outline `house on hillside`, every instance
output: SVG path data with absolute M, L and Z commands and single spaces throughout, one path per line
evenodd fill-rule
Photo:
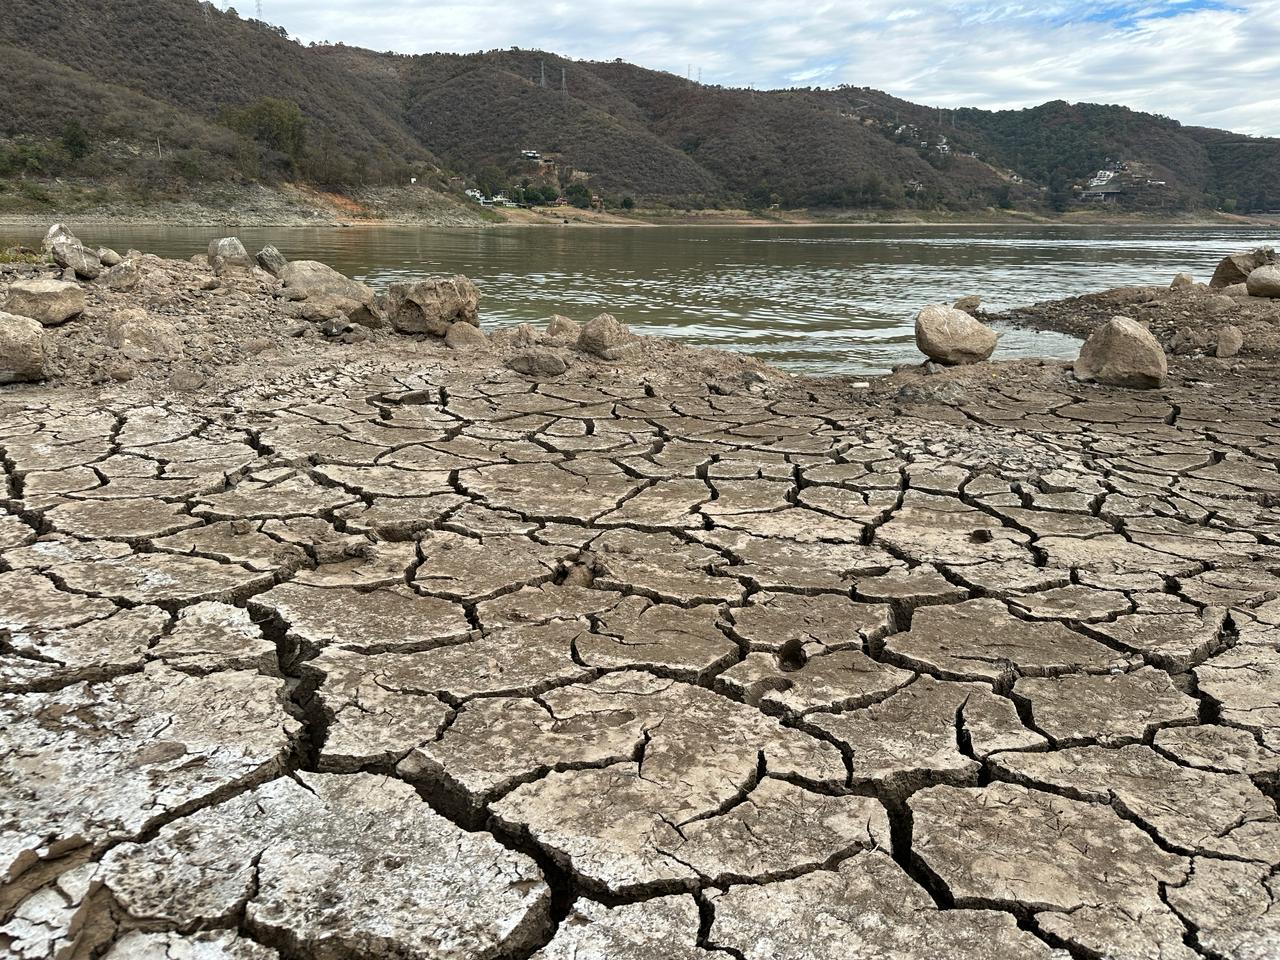
M 527 150 L 522 150 L 521 155 L 524 160 L 529 161 L 541 161 L 541 155 L 539 151 L 525 149 Z
M 1091 180 L 1089 187 L 1082 191 L 1081 199 L 1085 201 L 1106 203 L 1118 201 L 1127 192 L 1121 184 L 1110 182 L 1095 186 Z

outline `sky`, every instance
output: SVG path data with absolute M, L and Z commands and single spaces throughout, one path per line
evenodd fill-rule
M 849 84 L 876 88 L 915 102 L 944 107 L 1019 108 L 1057 99 L 1121 104 L 1196 124 L 1260 135 L 1280 135 L 1280 0 L 1147 0 L 1143 2 L 979 2 L 971 0 L 528 0 L 518 3 L 492 0 L 261 0 L 263 17 L 302 41 L 335 42 L 406 53 L 461 52 L 510 47 L 543 49 L 577 59 L 619 59 L 683 75 L 690 69 L 706 83 L 763 88 Z M 255 0 L 239 0 L 240 14 L 253 16 Z

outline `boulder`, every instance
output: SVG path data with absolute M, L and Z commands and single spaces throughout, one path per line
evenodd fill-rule
M 388 291 L 385 300 L 385 314 L 392 327 L 398 332 L 408 334 L 428 333 L 437 336 L 444 336 L 453 324 L 462 323 L 479 327 L 479 291 L 467 277 L 459 276 L 432 278 L 411 283 L 393 284 Z
M 1094 381 L 1108 385 L 1137 388 L 1153 388 L 1161 386 L 1167 377 L 1167 362 L 1164 350 L 1155 338 L 1145 327 L 1126 317 L 1113 317 L 1090 337 L 1083 346 L 1075 366 L 1075 374 L 1081 381 Z
M 220 276 L 230 272 L 248 272 L 256 264 L 240 240 L 235 237 L 227 237 L 210 241 L 207 254 L 208 265 Z
M 444 338 L 446 345 L 455 350 L 478 349 L 486 348 L 488 344 L 487 338 L 478 326 L 463 322 L 451 324 Z
M 631 342 L 632 336 L 628 328 L 608 313 L 595 317 L 583 327 L 576 343 L 577 349 L 607 360 L 616 360 L 625 355 L 632 346 Z
M 1252 271 L 1259 267 L 1277 262 L 1277 255 L 1272 248 L 1259 248 L 1252 251 L 1239 252 L 1223 258 L 1218 265 L 1210 281 L 1210 286 L 1214 288 L 1223 288 L 1245 282 Z
M 176 366 L 170 373 L 169 388 L 176 392 L 193 392 L 202 388 L 208 381 L 208 376 L 202 371 L 190 365 L 182 364 Z
M 915 320 L 915 336 L 918 349 L 930 359 L 945 365 L 965 365 L 984 361 L 994 352 L 998 339 L 995 332 L 963 311 L 939 305 L 930 305 L 920 311 Z
M 141 280 L 141 274 L 138 268 L 132 261 L 124 260 L 106 270 L 100 278 L 100 282 L 108 288 L 117 291 L 127 291 L 136 288 Z
M 103 268 L 101 263 L 95 254 L 85 250 L 79 241 L 58 240 L 53 243 L 51 251 L 54 262 L 66 271 L 70 271 L 78 278 L 86 280 L 96 279 L 101 273 Z
M 110 268 L 119 264 L 125 259 L 118 253 L 110 248 L 102 247 L 95 252 L 103 266 Z
M 130 359 L 144 361 L 177 359 L 183 355 L 182 339 L 174 325 L 166 319 L 150 315 L 143 310 L 131 310 L 117 314 L 110 319 L 107 330 L 108 343 Z
M 287 260 L 275 246 L 267 245 L 256 256 L 257 265 L 275 277 L 279 277 L 288 264 Z
M 1266 298 L 1280 298 L 1280 265 L 1264 265 L 1253 270 L 1249 275 L 1246 282 L 1247 290 L 1250 296 Z
M 553 315 L 546 328 L 547 337 L 575 340 L 581 335 L 581 326 L 570 318 L 560 315 Z
M 567 369 L 567 363 L 557 352 L 546 348 L 530 348 L 514 354 L 507 362 L 507 366 L 514 371 L 524 375 L 536 378 L 551 378 L 562 375 Z
M 1243 335 L 1239 328 L 1233 325 L 1226 325 L 1218 333 L 1216 352 L 1216 357 L 1226 359 L 1236 356 L 1243 347 Z
M 70 230 L 62 223 L 55 223 L 48 230 L 42 242 L 41 248 L 44 253 L 51 253 L 55 243 L 62 242 L 67 242 L 75 244 L 81 243 Z
M 8 313 L 33 319 L 45 326 L 57 326 L 84 312 L 86 301 L 85 290 L 78 284 L 43 278 L 16 282 L 11 285 L 4 308 Z
M 1234 298 L 1243 298 L 1249 296 L 1247 283 L 1243 282 L 1221 288 L 1221 293 L 1226 296 Z
M 1195 284 L 1194 278 L 1190 273 L 1180 272 L 1174 278 L 1170 285 L 1170 289 L 1175 290 L 1183 290 L 1192 288 Z
M 535 346 L 539 339 L 539 335 L 535 328 L 530 324 L 524 323 L 516 327 L 511 334 L 511 341 L 514 346 L 518 348 L 523 348 Z
M 368 305 L 373 303 L 374 296 L 371 288 L 340 273 L 325 264 L 314 261 L 293 261 L 286 264 L 281 270 L 279 277 L 287 291 L 306 299 L 324 294 L 331 294 Z
M 982 297 L 977 295 L 970 295 L 959 299 L 953 304 L 953 308 L 967 313 L 972 314 L 981 308 Z
M 367 317 L 373 323 L 373 313 L 367 305 L 359 301 L 335 294 L 322 293 L 286 307 L 288 315 L 314 322 L 320 322 L 335 318 L 339 318 L 361 322 Z
M 31 318 L 0 312 L 0 384 L 39 381 L 45 379 L 44 360 L 44 334 L 42 324 Z

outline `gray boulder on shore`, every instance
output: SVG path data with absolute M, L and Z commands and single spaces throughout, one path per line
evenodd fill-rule
M 552 316 L 546 328 L 547 336 L 554 339 L 559 338 L 576 340 L 581 335 L 581 326 L 570 318 L 558 314 Z
M 920 311 L 915 320 L 915 336 L 918 349 L 930 359 L 940 364 L 953 366 L 977 363 L 989 359 L 996 347 L 999 338 L 995 332 L 962 310 L 939 305 L 929 305 Z
M 42 241 L 41 250 L 45 253 L 51 253 L 55 244 L 61 242 L 67 242 L 80 245 L 78 238 L 62 223 L 55 223 L 48 230 Z
M 1246 282 L 1250 274 L 1259 267 L 1277 262 L 1277 255 L 1272 248 L 1259 248 L 1252 251 L 1244 251 L 1228 255 L 1220 261 L 1209 283 L 1212 288 L 1224 288 Z
M 259 266 L 273 276 L 280 277 L 289 262 L 279 250 L 271 244 L 263 248 L 256 256 L 256 261 Z
M 562 375 L 568 369 L 564 358 L 551 349 L 534 347 L 516 353 L 507 361 L 507 366 L 515 372 L 535 378 L 551 378 Z
M 444 338 L 446 345 L 455 350 L 482 349 L 488 347 L 488 339 L 478 326 L 464 322 L 451 324 Z
M 0 384 L 41 381 L 45 378 L 44 359 L 44 337 L 43 328 L 39 322 L 31 318 L 0 312 Z
M 1153 335 L 1144 327 L 1129 318 L 1117 316 L 1112 318 L 1092 335 L 1083 346 L 1074 368 L 1077 379 L 1115 386 L 1146 389 L 1160 387 L 1165 381 L 1168 373 L 1165 352 Z
M 611 315 L 606 313 L 595 317 L 582 328 L 576 343 L 577 349 L 605 360 L 619 360 L 633 347 L 631 334 L 628 328 Z
M 1247 290 L 1250 296 L 1264 298 L 1280 298 L 1280 264 L 1261 266 L 1251 271 L 1246 282 Z
M 474 283 L 465 277 L 460 276 L 431 278 L 410 283 L 393 284 L 381 299 L 383 311 L 388 321 L 397 332 L 408 334 L 426 333 L 436 336 L 445 336 L 454 324 L 465 323 L 478 328 L 480 294 Z
M 86 250 L 78 240 L 57 240 L 52 245 L 51 251 L 54 262 L 66 271 L 70 271 L 77 278 L 85 280 L 94 280 L 102 273 L 103 267 L 97 255 Z
M 1243 347 L 1243 336 L 1241 330 L 1234 325 L 1226 325 L 1218 333 L 1215 355 L 1221 359 L 1228 359 L 1237 355 Z
M 229 271 L 250 271 L 255 264 L 240 240 L 234 236 L 210 241 L 207 254 L 208 263 L 219 277 Z
M 50 278 L 39 278 L 12 283 L 3 308 L 9 313 L 34 319 L 44 326 L 57 326 L 84 312 L 86 301 L 85 291 L 79 284 L 66 282 Z

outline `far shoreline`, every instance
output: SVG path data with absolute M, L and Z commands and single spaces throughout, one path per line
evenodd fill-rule
M 120 216 L 89 213 L 52 212 L 41 214 L 0 214 L 0 227 L 44 231 L 54 221 L 89 227 L 147 227 L 209 229 L 280 229 L 401 230 L 424 229 L 465 232 L 583 229 L 615 230 L 628 229 L 814 229 L 923 228 L 992 229 L 1027 228 L 1203 229 L 1210 228 L 1250 230 L 1280 229 L 1280 218 L 1205 217 L 1183 218 L 1005 218 L 952 220 L 947 218 L 830 220 L 715 217 L 686 217 L 656 218 L 611 216 L 589 219 L 529 219 L 468 223 L 442 223 L 426 219 L 372 219 L 326 220 L 284 217 L 276 220 L 178 218 L 141 214 Z

